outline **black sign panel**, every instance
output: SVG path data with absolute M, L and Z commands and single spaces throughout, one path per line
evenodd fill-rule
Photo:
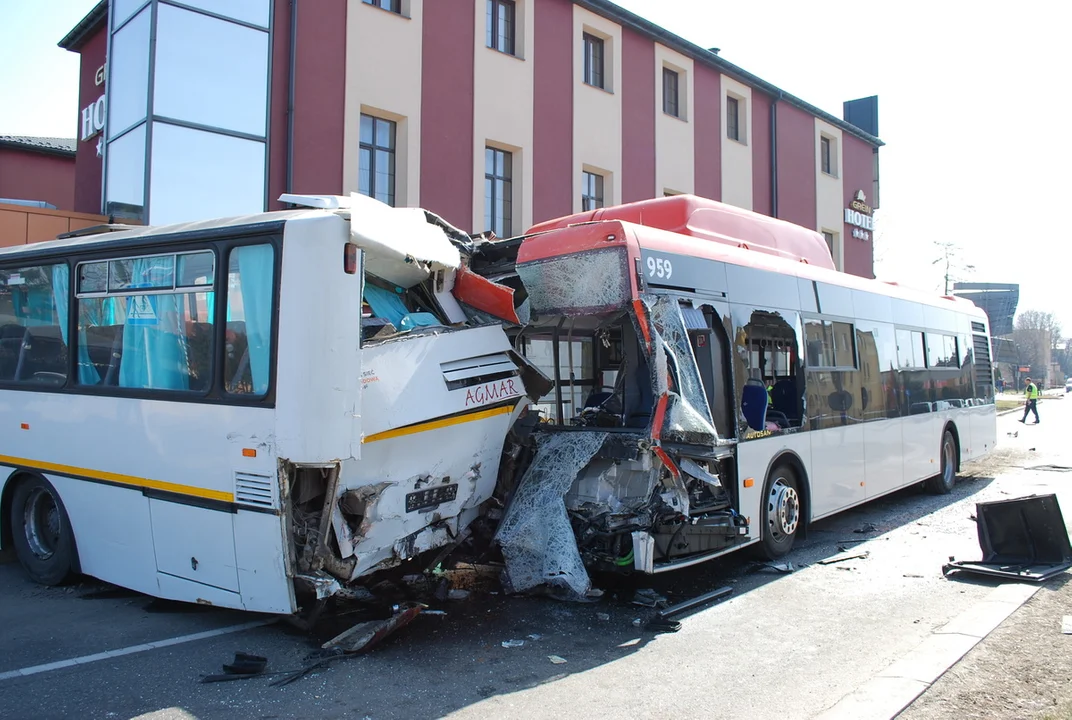
M 453 501 L 457 498 L 458 484 L 436 486 L 406 494 L 406 512 L 412 512 L 427 508 L 436 506 L 442 503 Z
M 642 247 L 640 273 L 646 285 L 684 289 L 725 295 L 727 287 L 726 268 L 724 264 L 718 261 L 671 253 L 649 250 Z

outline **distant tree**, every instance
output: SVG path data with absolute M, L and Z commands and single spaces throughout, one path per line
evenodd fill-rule
M 1062 371 L 1066 377 L 1072 377 L 1072 338 L 1069 338 L 1064 341 L 1064 347 L 1055 352 L 1055 360 L 1059 365 Z
M 1053 355 L 1054 348 L 1061 335 L 1060 325 L 1052 313 L 1035 310 L 1027 310 L 1016 316 L 1013 339 L 1021 366 L 1031 366 L 1034 373 L 1045 373 Z

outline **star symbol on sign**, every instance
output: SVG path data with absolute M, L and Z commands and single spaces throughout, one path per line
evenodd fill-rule
M 102 157 L 103 153 L 103 137 L 100 137 L 96 145 L 96 157 Z

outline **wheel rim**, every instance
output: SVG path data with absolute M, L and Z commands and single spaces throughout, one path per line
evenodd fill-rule
M 770 493 L 768 497 L 768 524 L 770 533 L 775 542 L 782 542 L 794 533 L 799 522 L 799 497 L 797 491 L 782 478 L 777 478 L 772 484 Z
M 955 450 L 953 442 L 950 438 L 946 438 L 943 444 L 943 479 L 946 484 L 950 485 L 954 482 L 955 476 Z
M 29 548 L 39 560 L 48 560 L 54 554 L 59 544 L 61 531 L 60 512 L 57 503 L 51 493 L 42 488 L 35 488 L 27 498 L 24 508 L 24 531 Z

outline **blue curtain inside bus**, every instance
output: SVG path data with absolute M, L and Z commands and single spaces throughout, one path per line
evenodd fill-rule
M 247 337 L 250 369 L 254 395 L 267 393 L 270 363 L 274 254 L 272 246 L 265 244 L 238 248 L 233 251 L 237 258 L 241 284 L 241 293 Z M 228 308 L 228 320 L 230 320 L 230 308 Z
M 185 390 L 189 388 L 189 370 L 184 319 L 181 304 L 184 296 L 175 294 L 133 295 L 127 297 L 126 320 L 123 332 L 123 359 L 120 367 L 119 386 L 152 389 Z M 154 267 L 152 258 L 139 258 L 133 262 L 132 287 L 152 286 L 155 275 L 168 269 Z
M 364 290 L 364 300 L 368 303 L 376 317 L 386 320 L 397 328 L 401 326 L 403 319 L 409 312 L 398 293 L 370 284 L 366 284 Z
M 69 267 L 65 264 L 53 265 L 52 274 L 52 298 L 63 342 L 69 347 L 68 337 L 69 279 Z M 80 384 L 99 384 L 100 380 L 99 374 L 91 361 L 85 339 L 84 326 L 79 322 L 78 363 L 78 376 Z

